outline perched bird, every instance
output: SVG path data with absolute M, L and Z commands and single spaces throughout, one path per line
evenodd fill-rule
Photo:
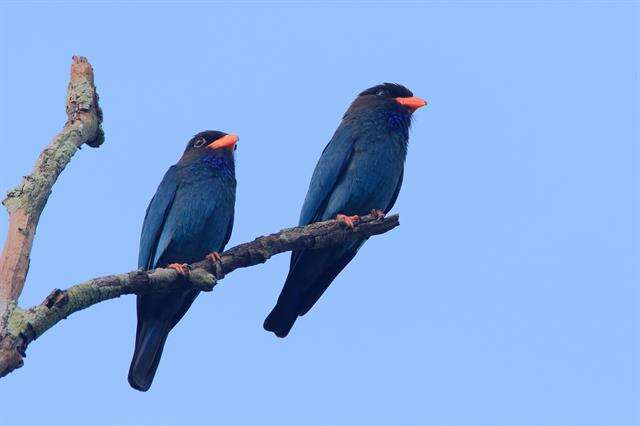
M 393 207 L 401 187 L 410 126 L 413 112 L 427 103 L 423 100 L 413 96 L 411 91 L 399 84 L 384 83 L 361 92 L 344 115 L 340 125 L 324 150 L 315 168 L 299 219 L 299 225 L 336 218 L 352 228 L 359 219 L 359 215 L 373 213 L 382 217 Z M 288 276 L 275 306 L 264 322 L 264 328 L 279 337 L 286 337 L 297 318 L 308 312 L 340 272 L 353 258 L 366 239 L 362 239 L 338 247 L 316 250 L 305 249 L 292 252 Z
M 180 160 L 167 171 L 147 209 L 140 239 L 138 266 L 144 269 L 163 267 L 173 268 L 181 274 L 188 274 L 187 264 L 207 258 L 215 262 L 219 260 L 219 252 L 223 250 L 230 237 L 233 228 L 236 185 L 235 174 L 234 152 L 238 136 L 217 131 L 204 131 L 194 136 L 189 142 Z M 129 371 L 128 380 L 132 387 L 141 391 L 148 390 L 153 380 L 169 332 L 185 314 L 198 294 L 198 290 L 186 289 L 163 294 L 150 294 L 137 296 L 137 328 L 134 352 Z

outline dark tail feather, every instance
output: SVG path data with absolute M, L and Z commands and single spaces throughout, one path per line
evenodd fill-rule
M 265 330 L 273 332 L 278 337 L 283 338 L 287 336 L 294 324 L 298 316 L 297 310 L 294 304 L 288 303 L 285 304 L 277 303 L 265 320 L 263 326 Z
M 160 322 L 154 322 L 150 324 L 143 324 L 136 337 L 136 342 L 134 354 L 132 359 L 128 376 L 129 384 L 135 389 L 142 391 L 147 391 L 150 387 L 153 381 L 170 328 L 168 324 Z

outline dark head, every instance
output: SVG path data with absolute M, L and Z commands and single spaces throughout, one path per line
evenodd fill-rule
M 413 112 L 426 105 L 426 101 L 413 95 L 409 89 L 399 84 L 383 83 L 361 92 L 351 105 L 343 117 L 343 123 L 357 122 L 359 126 L 374 126 L 378 132 L 381 127 L 392 133 L 401 135 L 403 141 L 407 141 Z
M 381 107 L 396 108 L 399 106 L 408 112 L 412 113 L 427 104 L 423 99 L 414 96 L 412 92 L 402 85 L 391 83 L 384 83 L 370 88 L 360 93 L 356 99 L 353 105 L 377 106 Z
M 206 153 L 208 154 L 215 151 L 224 152 L 225 150 L 232 153 L 236 148 L 236 144 L 239 139 L 236 135 L 226 133 L 218 131 L 204 131 L 197 134 L 189 141 L 183 155 L 195 153 Z
M 188 143 L 180 161 L 181 164 L 189 163 L 199 158 L 205 157 L 209 158 L 216 157 L 228 160 L 233 161 L 236 144 L 239 139 L 236 135 L 217 131 L 203 131 L 191 138 Z

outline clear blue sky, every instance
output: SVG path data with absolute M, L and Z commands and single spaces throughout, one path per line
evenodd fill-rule
M 281 255 L 261 266 L 235 272 L 210 294 L 202 295 L 170 337 L 154 385 L 146 395 L 130 389 L 126 380 L 135 329 L 135 298 L 125 297 L 85 310 L 57 326 L 29 347 L 25 367 L 0 382 L 0 425 L 278 425 L 629 426 L 638 423 L 638 230 L 637 226 L 638 144 L 638 7 L 629 2 L 461 2 L 321 4 L 193 3 L 5 3 L 0 6 L 1 58 L 0 75 L 1 189 L 13 187 L 65 120 L 64 99 L 71 55 L 87 55 L 94 66 L 104 115 L 105 145 L 79 152 L 56 185 L 38 229 L 23 305 L 37 304 L 55 287 L 65 287 L 92 277 L 135 269 L 143 213 L 166 168 L 177 160 L 187 140 L 199 130 L 216 129 L 238 133 L 236 222 L 230 246 L 296 223 L 313 167 L 349 103 L 360 90 L 384 81 L 401 82 L 430 103 L 416 113 L 403 187 L 395 211 L 401 214 L 401 228 L 370 240 L 312 311 L 298 322 L 285 341 L 262 330 L 262 321 L 274 303 L 286 274 L 289 256 Z M 0 220 L 0 238 L 6 235 L 5 219 Z

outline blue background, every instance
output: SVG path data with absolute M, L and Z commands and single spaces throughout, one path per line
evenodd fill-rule
M 23 305 L 37 304 L 55 287 L 63 288 L 91 277 L 135 269 L 139 233 L 145 209 L 167 167 L 176 161 L 190 136 L 206 128 L 238 133 L 236 223 L 230 246 L 296 223 L 313 167 L 349 103 L 359 91 L 383 81 L 401 82 L 430 103 L 415 114 L 403 190 L 394 211 L 401 213 L 401 228 L 369 241 L 308 316 L 299 320 L 289 338 L 280 340 L 262 330 L 262 321 L 274 303 L 286 275 L 288 255 L 280 255 L 264 265 L 232 273 L 211 294 L 202 295 L 170 337 L 154 385 L 146 395 L 129 389 L 126 379 L 135 329 L 135 298 L 128 296 L 82 311 L 45 334 L 29 348 L 25 366 L 0 382 L 0 425 L 304 425 L 484 425 L 617 426 L 638 424 L 638 261 L 637 194 L 638 6 L 630 2 L 456 2 L 448 3 L 238 3 L 3 3 L 1 7 L 1 189 L 10 190 L 31 168 L 36 156 L 65 122 L 64 99 L 71 55 L 87 55 L 94 66 L 104 115 L 105 144 L 98 150 L 86 148 L 77 154 L 56 185 L 38 228 Z M 6 220 L 0 220 L 0 238 L 6 235 Z

